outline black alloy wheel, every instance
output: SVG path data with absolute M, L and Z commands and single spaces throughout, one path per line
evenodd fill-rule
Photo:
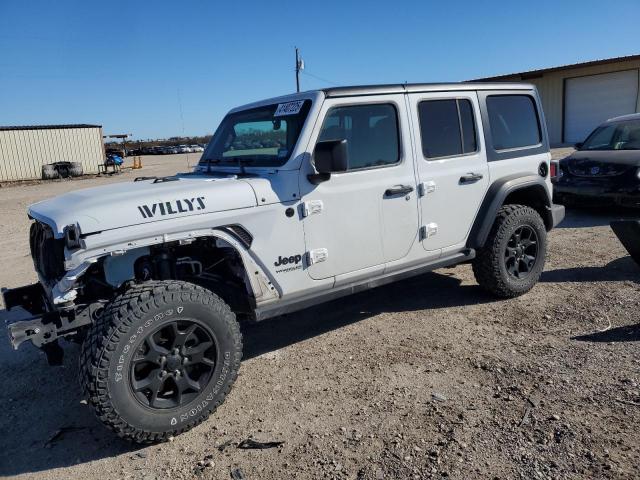
M 131 363 L 130 383 L 133 391 L 140 402 L 147 407 L 157 409 L 175 408 L 188 403 L 196 397 L 208 383 L 216 364 L 217 350 L 212 332 L 206 327 L 193 320 L 185 319 L 178 319 L 151 333 L 144 339 Z
M 528 225 L 523 225 L 517 228 L 508 241 L 505 251 L 505 264 L 508 274 L 517 279 L 524 279 L 530 274 L 536 262 L 538 254 L 538 238 L 535 230 Z

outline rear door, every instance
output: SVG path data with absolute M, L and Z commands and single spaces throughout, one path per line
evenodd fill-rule
M 476 92 L 455 92 L 436 92 L 414 93 L 408 95 L 412 119 L 416 133 L 416 163 L 420 187 L 421 235 L 423 246 L 428 252 L 464 243 L 485 194 L 489 180 L 478 99 Z

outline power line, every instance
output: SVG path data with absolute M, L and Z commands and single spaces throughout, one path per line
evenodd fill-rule
M 301 73 L 305 75 L 307 75 L 320 81 L 330 84 L 334 86 L 339 86 L 341 85 L 337 83 L 318 76 L 311 73 L 305 70 L 302 70 Z

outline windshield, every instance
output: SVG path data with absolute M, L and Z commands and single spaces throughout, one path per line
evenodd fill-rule
M 199 165 L 225 165 L 275 167 L 284 165 L 289 158 L 296 144 L 310 107 L 310 100 L 300 100 L 291 102 L 270 105 L 232 113 L 224 118 L 202 156 Z
M 591 133 L 579 150 L 640 150 L 640 120 L 627 121 L 618 122 L 601 126 L 597 128 Z

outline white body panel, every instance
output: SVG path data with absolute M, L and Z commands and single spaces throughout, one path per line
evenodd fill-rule
M 151 224 L 177 216 L 181 217 L 246 208 L 256 206 L 256 197 L 252 188 L 247 182 L 230 177 L 215 178 L 202 176 L 196 177 L 188 176 L 172 181 L 155 183 L 151 180 L 113 184 L 73 191 L 35 204 L 29 208 L 32 216 L 51 225 L 58 237 L 62 235 L 64 227 L 70 224 L 78 224 L 83 234 L 145 224 Z

